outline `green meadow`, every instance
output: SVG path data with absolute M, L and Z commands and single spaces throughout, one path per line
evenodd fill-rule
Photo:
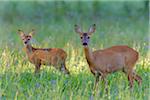
M 144 4 L 142 1 L 135 4 L 133 4 L 137 2 L 120 2 L 120 8 L 115 8 L 116 2 L 75 2 L 68 1 L 60 2 L 18 2 L 0 1 L 1 10 L 0 25 L 0 100 L 149 100 L 150 98 L 150 51 L 149 52 L 150 46 L 150 38 L 148 33 L 149 27 L 149 19 L 147 15 L 147 11 L 144 10 Z M 108 75 L 107 77 L 108 83 L 108 95 L 104 89 L 104 85 L 102 81 L 99 81 L 98 88 L 93 96 L 93 87 L 95 80 L 95 78 L 91 72 L 87 63 L 85 57 L 79 35 L 75 33 L 74 29 L 74 25 L 77 24 L 81 26 L 86 33 L 91 25 L 95 23 L 96 25 L 96 31 L 91 37 L 90 43 L 89 47 L 93 50 L 102 49 L 116 45 L 127 45 L 133 48 L 139 52 L 139 59 L 135 66 L 135 70 L 142 78 L 142 83 L 140 87 L 135 81 L 133 90 L 130 90 L 127 76 L 123 72 L 119 71 Z M 52 66 L 42 66 L 40 72 L 38 76 L 34 74 L 34 65 L 29 62 L 27 57 L 23 49 L 24 47 L 23 43 L 17 32 L 18 29 L 22 29 L 23 31 L 27 33 L 34 29 L 35 29 L 36 33 L 33 38 L 31 43 L 33 47 L 44 48 L 60 48 L 64 49 L 67 53 L 66 65 L 71 74 L 72 75 L 65 75 L 56 69 Z M 123 8 L 126 3 L 126 9 Z M 140 8 L 143 10 L 136 10 Z M 69 14 L 66 15 L 67 10 Z M 117 9 L 120 9 L 119 13 Z

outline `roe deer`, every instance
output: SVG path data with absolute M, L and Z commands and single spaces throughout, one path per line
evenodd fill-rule
M 93 52 L 90 50 L 89 46 L 88 46 L 91 34 L 95 32 L 96 26 L 94 23 L 89 29 L 89 31 L 87 32 L 82 32 L 81 28 L 77 25 L 75 25 L 75 32 L 78 33 L 79 33 L 82 43 L 84 50 L 85 56 L 88 64 L 91 71 L 94 75 L 96 78 L 95 85 L 94 89 L 95 88 L 99 80 L 100 75 L 102 79 L 105 83 L 106 85 L 106 81 L 105 79 L 108 74 L 117 71 L 122 70 L 128 77 L 128 79 L 130 87 L 131 89 L 133 86 L 133 81 L 136 80 L 140 85 L 142 82 L 142 78 L 138 75 L 135 73 L 133 68 L 135 64 L 138 59 L 138 52 L 131 48 L 127 46 L 123 45 L 116 46 L 112 46 L 112 47 L 101 50 L 97 50 Z
M 40 70 L 41 65 L 52 65 L 57 69 L 61 70 L 62 71 L 66 74 L 69 74 L 69 72 L 66 67 L 65 62 L 65 61 L 67 57 L 67 55 L 65 51 L 61 49 L 57 48 L 50 48 L 46 49 L 42 48 L 35 48 L 31 46 L 30 41 L 32 38 L 33 34 L 35 34 L 35 32 L 33 29 L 29 34 L 25 34 L 23 31 L 19 30 L 18 31 L 18 32 L 25 46 L 25 50 L 28 57 L 29 61 L 35 65 L 35 73 L 39 72 Z

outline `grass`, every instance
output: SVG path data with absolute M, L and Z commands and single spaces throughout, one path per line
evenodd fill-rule
M 95 95 L 92 95 L 92 90 L 95 79 L 91 73 L 85 59 L 83 50 L 81 45 L 79 36 L 74 32 L 74 27 L 75 21 L 70 21 L 52 22 L 49 24 L 43 24 L 25 23 L 10 25 L 5 24 L 0 26 L 0 46 L 1 44 L 0 53 L 0 99 L 5 100 L 13 100 L 11 99 L 20 100 L 43 100 L 47 99 L 58 100 L 101 100 L 105 99 L 118 100 L 148 100 L 150 91 L 150 66 L 149 62 L 150 60 L 147 55 L 149 51 L 148 36 L 148 22 L 144 20 L 132 20 L 128 19 L 123 21 L 121 20 L 117 21 L 111 20 L 101 20 L 96 22 L 97 26 L 97 31 L 93 35 L 90 42 L 90 46 L 93 50 L 106 48 L 115 45 L 125 44 L 130 46 L 137 50 L 140 54 L 140 58 L 136 65 L 136 72 L 142 77 L 143 81 L 142 85 L 139 87 L 135 81 L 134 85 L 134 89 L 132 91 L 129 89 L 128 82 L 127 78 L 124 73 L 118 72 L 108 75 L 107 79 L 109 84 L 108 87 L 108 94 L 107 96 L 104 90 L 104 86 L 102 82 L 99 82 L 98 88 L 96 91 Z M 23 48 L 23 44 L 20 38 L 16 32 L 20 28 L 29 32 L 33 28 L 35 28 L 37 33 L 34 37 L 32 44 L 36 47 L 57 47 L 62 48 L 66 51 L 68 55 L 66 64 L 71 74 L 70 76 L 66 76 L 52 67 L 42 66 L 39 76 L 34 75 L 34 66 L 29 62 L 22 49 Z M 80 25 L 84 27 L 83 29 L 87 31 L 87 29 L 91 23 L 84 21 L 86 22 Z

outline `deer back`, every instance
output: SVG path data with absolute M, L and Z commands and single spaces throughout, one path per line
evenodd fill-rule
M 127 68 L 131 66 L 129 65 L 134 65 L 135 63 L 138 59 L 138 51 L 137 53 L 134 49 L 127 47 L 129 46 L 113 46 L 113 47 L 101 50 L 94 51 L 93 54 L 94 58 L 93 60 L 95 67 L 96 71 L 98 69 L 103 72 L 112 72 L 122 69 L 129 69 Z

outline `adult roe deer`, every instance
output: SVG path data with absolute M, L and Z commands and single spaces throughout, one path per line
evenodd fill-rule
M 87 32 L 82 32 L 81 28 L 77 25 L 75 25 L 75 32 L 79 34 L 81 39 L 82 44 L 84 49 L 85 56 L 91 72 L 93 73 L 96 78 L 95 83 L 95 88 L 99 80 L 100 75 L 102 79 L 106 84 L 106 80 L 105 79 L 108 74 L 116 71 L 121 70 L 128 76 L 128 79 L 130 87 L 131 89 L 133 86 L 133 81 L 136 80 L 140 85 L 142 82 L 142 78 L 134 72 L 134 68 L 133 70 L 135 64 L 138 59 L 138 52 L 131 48 L 127 46 L 123 45 L 116 46 L 112 46 L 112 47 L 101 50 L 97 50 L 93 52 L 90 49 L 88 45 L 89 44 L 90 36 L 95 32 L 96 26 L 94 23 L 89 29 L 89 31 Z
M 57 69 L 61 70 L 62 71 L 66 74 L 69 74 L 69 72 L 66 67 L 65 63 L 67 56 L 66 52 L 64 50 L 57 48 L 50 48 L 44 49 L 46 48 L 35 48 L 31 46 L 30 41 L 32 38 L 33 34 L 35 34 L 35 32 L 33 29 L 29 34 L 25 34 L 22 30 L 18 30 L 18 34 L 19 34 L 25 46 L 25 50 L 28 57 L 29 61 L 35 65 L 35 73 L 39 72 L 40 70 L 41 65 L 52 65 Z

